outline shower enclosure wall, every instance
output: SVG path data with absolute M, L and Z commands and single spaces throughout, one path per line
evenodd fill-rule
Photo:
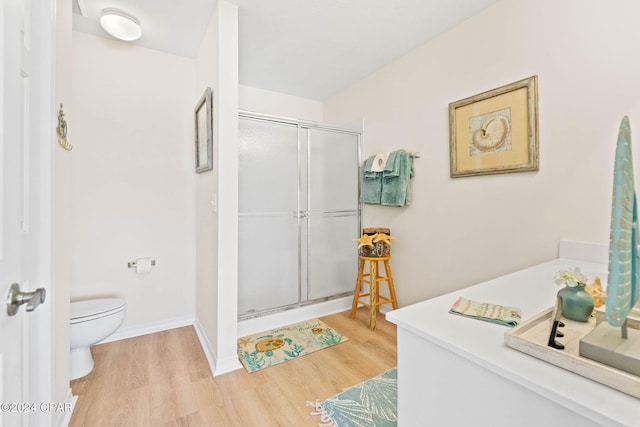
M 359 189 L 360 133 L 247 113 L 241 113 L 239 119 L 239 265 L 238 308 L 239 318 L 243 319 L 347 295 L 353 291 L 357 269 L 356 243 L 351 240 L 359 237 L 361 226 L 361 207 L 358 200 Z

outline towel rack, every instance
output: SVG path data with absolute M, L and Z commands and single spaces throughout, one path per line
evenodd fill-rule
M 420 152 L 411 152 L 413 153 L 409 153 L 410 157 L 415 158 L 420 158 Z

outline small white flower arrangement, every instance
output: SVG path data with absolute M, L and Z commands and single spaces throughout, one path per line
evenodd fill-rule
M 579 267 L 577 267 L 568 270 L 558 271 L 554 277 L 554 280 L 557 285 L 565 285 L 569 287 L 586 286 L 587 282 L 587 278 L 581 271 Z

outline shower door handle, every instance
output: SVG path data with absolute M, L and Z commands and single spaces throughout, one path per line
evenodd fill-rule
M 304 219 L 309 217 L 309 212 L 307 211 L 294 211 L 293 214 L 293 218 L 296 219 Z

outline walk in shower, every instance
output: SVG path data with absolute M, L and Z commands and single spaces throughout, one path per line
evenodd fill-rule
M 358 132 L 248 113 L 239 113 L 239 260 L 238 311 L 240 320 L 347 295 L 353 291 L 357 269 L 357 245 L 351 240 L 359 237 L 361 226 L 361 207 L 358 200 L 360 151 L 361 136 Z

